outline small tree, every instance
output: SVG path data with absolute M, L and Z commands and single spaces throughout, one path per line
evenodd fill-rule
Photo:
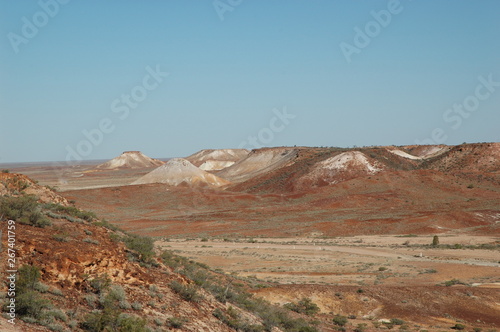
M 434 235 L 432 243 L 432 247 L 433 246 L 435 247 L 439 245 L 439 237 L 436 235 Z

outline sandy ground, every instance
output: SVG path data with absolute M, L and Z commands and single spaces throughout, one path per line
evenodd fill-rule
M 432 242 L 431 236 L 422 236 L 409 238 L 392 236 L 359 236 L 355 237 L 332 239 L 281 238 L 261 238 L 247 242 L 226 242 L 222 240 L 186 240 L 180 239 L 156 242 L 160 248 L 168 249 L 217 269 L 247 277 L 252 276 L 263 280 L 287 284 L 296 283 L 341 284 L 401 284 L 426 285 L 440 283 L 454 278 L 476 286 L 500 283 L 500 251 L 479 249 L 450 249 L 434 248 L 426 246 Z M 476 245 L 495 242 L 499 238 L 461 235 L 461 236 L 440 236 L 441 244 L 465 244 Z

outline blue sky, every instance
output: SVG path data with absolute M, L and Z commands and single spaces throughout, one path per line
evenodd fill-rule
M 195 1 L 170 0 L 130 1 L 64 0 L 16 1 L 0 0 L 0 163 L 15 162 L 113 158 L 126 150 L 140 150 L 152 157 L 185 156 L 204 148 L 225 148 L 293 145 L 322 146 L 407 145 L 419 142 L 453 144 L 465 142 L 499 141 L 500 107 L 500 1 L 428 0 L 351 1 L 245 0 Z

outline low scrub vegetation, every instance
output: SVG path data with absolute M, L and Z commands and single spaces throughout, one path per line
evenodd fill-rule
M 59 213 L 60 218 L 64 218 L 72 222 L 76 220 L 68 217 L 78 218 L 90 222 L 97 218 L 96 217 L 95 213 L 88 211 L 84 211 L 77 208 L 73 206 L 64 206 L 60 204 L 50 203 L 43 204 L 43 208 L 54 213 Z
M 42 213 L 42 207 L 38 202 L 36 196 L 29 195 L 17 196 L 19 197 L 9 196 L 4 196 L 0 197 L 0 217 L 2 216 L 5 218 L 14 220 L 21 223 L 43 228 L 44 227 L 51 225 L 51 221 Z
M 341 327 L 345 326 L 348 322 L 348 318 L 344 316 L 338 314 L 334 316 L 333 321 L 334 324 Z
M 320 310 L 318 306 L 314 303 L 313 303 L 311 299 L 307 298 L 302 299 L 296 303 L 288 303 L 284 305 L 284 307 L 295 312 L 304 314 L 310 316 L 317 314 Z
M 176 281 L 174 281 L 170 284 L 170 288 L 175 292 L 181 296 L 184 300 L 192 302 L 198 302 L 201 300 L 201 296 L 198 294 L 197 290 L 194 286 L 188 285 L 184 285 Z
M 145 263 L 150 263 L 152 258 L 154 255 L 154 241 L 149 237 L 144 237 L 136 235 L 127 235 L 123 240 L 127 247 L 135 252 L 135 255 L 138 260 Z

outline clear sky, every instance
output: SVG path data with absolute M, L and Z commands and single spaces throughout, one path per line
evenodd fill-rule
M 500 141 L 500 0 L 428 0 L 339 1 L 327 0 L 218 0 L 214 1 L 160 0 L 141 1 L 121 0 L 58 0 L 22 1 L 0 0 L 0 163 L 31 161 L 110 159 L 127 150 L 139 150 L 154 158 L 186 156 L 201 149 L 294 145 L 323 146 L 405 145 L 419 143 L 454 143 Z

